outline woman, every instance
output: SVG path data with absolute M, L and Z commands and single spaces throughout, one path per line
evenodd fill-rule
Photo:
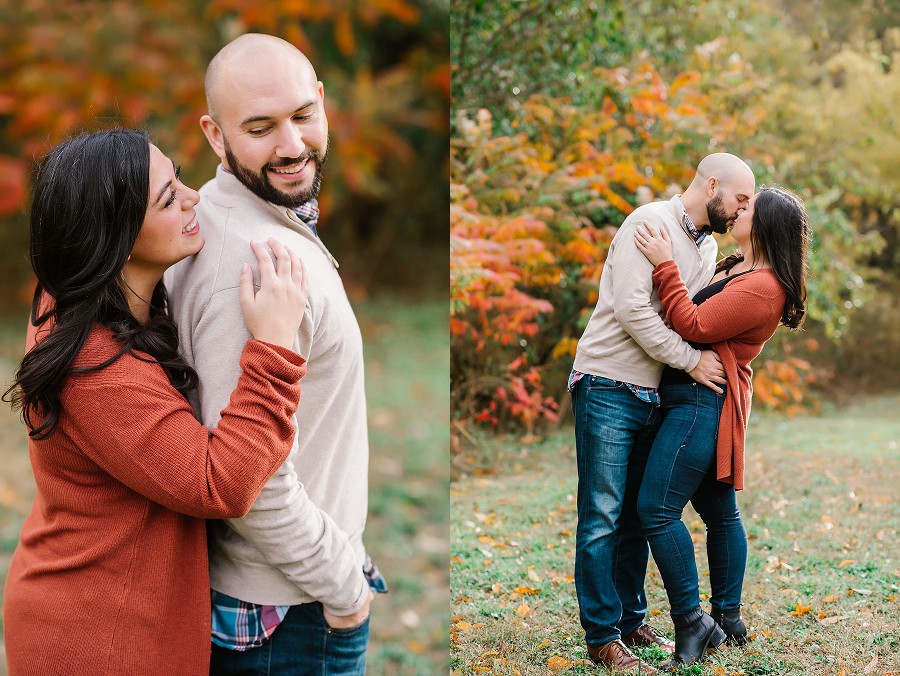
M 653 275 L 668 325 L 699 349 L 715 349 L 726 371 L 727 381 L 723 395 L 695 383 L 686 373 L 667 367 L 660 385 L 663 419 L 649 456 L 638 498 L 638 510 L 652 551 L 666 587 L 676 634 L 674 659 L 663 667 L 696 661 L 727 639 L 743 644 L 747 633 L 739 611 L 747 551 L 746 538 L 734 492 L 743 488 L 745 435 L 752 393 L 750 364 L 780 324 L 797 329 L 805 315 L 809 228 L 805 209 L 797 197 L 779 188 L 767 188 L 754 195 L 736 219 L 731 233 L 740 250 L 719 263 L 710 284 L 691 299 L 679 275 L 667 233 L 647 225 L 639 227 L 634 238 L 638 247 L 655 267 Z M 680 517 L 689 499 L 706 524 L 710 573 L 712 617 L 700 608 L 698 577 L 691 538 Z
M 38 283 L 31 315 L 27 353 L 6 398 L 21 408 L 29 433 L 29 451 L 38 491 L 9 568 L 4 601 L 4 631 L 10 674 L 203 674 L 208 673 L 210 623 L 205 518 L 239 517 L 247 512 L 261 488 L 289 453 L 305 360 L 290 349 L 306 304 L 306 289 L 299 260 L 275 241 L 270 241 L 276 265 L 260 244 L 253 245 L 260 267 L 261 288 L 254 296 L 252 272 L 246 267 L 240 272 L 240 304 L 251 335 L 241 358 L 243 372 L 216 430 L 199 425 L 184 395 L 196 382 L 196 374 L 178 357 L 176 328 L 164 312 L 163 270 L 204 246 L 194 210 L 200 195 L 180 182 L 173 164 L 138 130 L 113 130 L 83 136 L 60 144 L 49 153 L 38 173 L 31 215 L 31 259 Z

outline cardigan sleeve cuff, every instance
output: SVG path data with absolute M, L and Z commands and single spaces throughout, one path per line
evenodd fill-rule
M 241 361 L 242 368 L 246 367 L 248 363 L 253 362 L 270 374 L 287 382 L 295 382 L 305 375 L 306 369 L 306 359 L 291 349 L 254 339 L 249 339 L 245 345 Z

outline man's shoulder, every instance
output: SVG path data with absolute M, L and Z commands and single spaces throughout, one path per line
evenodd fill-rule
M 677 207 L 674 200 L 666 200 L 647 203 L 636 208 L 627 218 L 626 222 L 649 218 L 659 219 L 670 218 L 677 223 Z

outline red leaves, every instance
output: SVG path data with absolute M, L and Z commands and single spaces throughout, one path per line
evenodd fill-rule
M 0 216 L 10 215 L 20 210 L 24 205 L 27 192 L 27 173 L 25 163 L 17 159 L 0 155 Z

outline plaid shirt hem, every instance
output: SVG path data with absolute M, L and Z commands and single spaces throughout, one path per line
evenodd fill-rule
M 289 610 L 290 605 L 263 605 L 246 602 L 211 589 L 211 639 L 213 643 L 224 648 L 237 651 L 246 651 L 263 645 L 281 623 Z M 372 591 L 376 593 L 385 593 L 389 592 L 387 583 L 368 554 L 363 567 L 363 572 Z

